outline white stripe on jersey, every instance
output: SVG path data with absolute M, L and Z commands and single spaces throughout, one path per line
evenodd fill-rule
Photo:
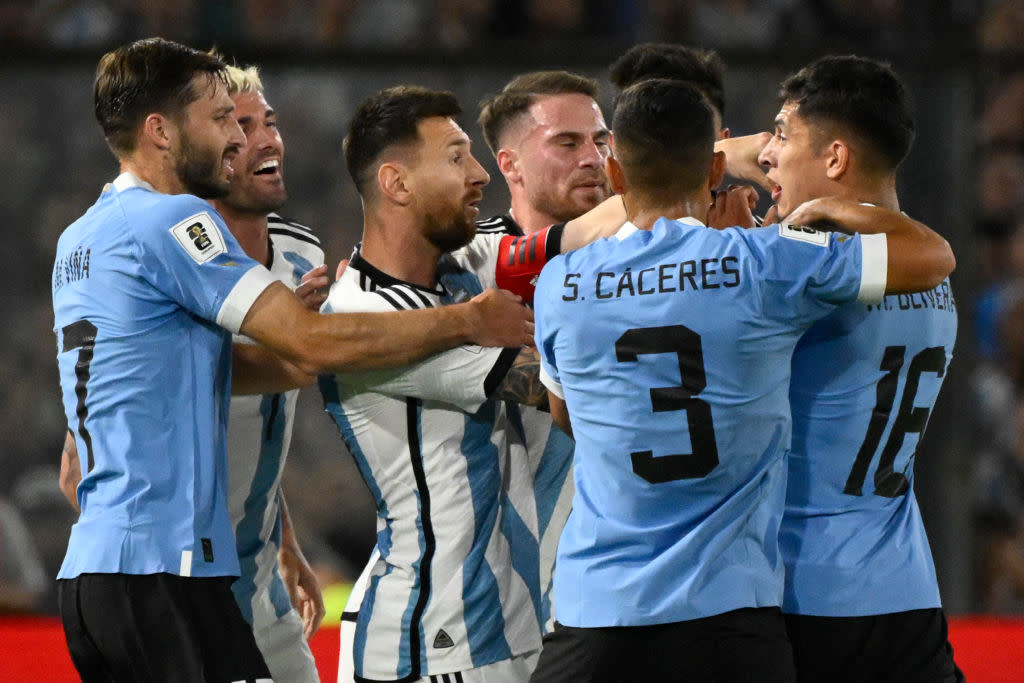
M 380 681 L 461 671 L 537 649 L 540 643 L 537 517 L 528 462 L 518 431 L 510 428 L 504 404 L 486 401 L 485 383 L 498 363 L 511 360 L 517 352 L 462 346 L 393 374 L 400 376 L 372 390 L 361 389 L 362 379 L 346 375 L 344 382 L 322 377 L 321 386 L 328 409 L 337 422 L 378 505 L 378 546 L 382 557 L 374 565 L 358 617 L 353 656 L 357 676 Z M 437 306 L 457 293 L 443 288 L 434 291 L 397 281 L 376 270 L 357 255 L 340 281 L 333 286 L 325 310 L 389 310 L 393 306 L 379 296 L 385 292 L 400 300 L 399 308 L 424 299 Z M 446 263 L 446 273 L 456 285 L 481 284 L 475 273 L 454 270 Z M 488 247 L 477 244 L 472 251 L 478 258 Z M 492 249 L 492 277 L 497 251 Z

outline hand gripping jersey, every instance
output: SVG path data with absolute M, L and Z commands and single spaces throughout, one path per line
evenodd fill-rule
M 72 531 L 59 578 L 73 578 L 82 573 L 173 574 L 184 576 L 237 576 L 239 568 L 227 505 L 226 423 L 230 385 L 230 341 L 252 303 L 274 279 L 267 270 L 246 256 L 211 205 L 191 195 L 164 195 L 128 173 L 120 175 L 81 218 L 66 229 L 58 243 L 52 282 L 59 369 L 66 415 L 80 454 L 83 477 L 77 492 L 82 512 Z
M 378 510 L 377 557 L 358 611 L 353 657 L 357 680 L 410 680 L 474 668 L 540 649 L 537 517 L 531 476 L 521 432 L 510 420 L 505 403 L 486 400 L 504 377 L 520 350 L 463 346 L 397 371 L 375 371 L 320 378 L 327 411 L 333 416 L 376 501 Z M 437 288 L 428 289 L 394 279 L 370 265 L 357 250 L 341 280 L 333 286 L 324 312 L 408 310 L 464 301 L 498 282 L 499 262 L 507 263 L 514 240 L 481 234 L 471 244 L 439 262 Z M 523 262 L 537 273 L 557 236 L 541 236 L 541 249 Z
M 658 220 L 650 231 L 639 231 L 628 222 L 614 238 L 602 240 L 553 260 L 541 274 L 535 298 L 537 345 L 542 357 L 542 378 L 552 391 L 564 394 L 577 440 L 574 461 L 576 496 L 559 546 L 555 575 L 555 612 L 560 623 L 577 627 L 629 626 L 668 623 L 706 617 L 745 607 L 780 606 L 784 578 L 777 537 L 785 492 L 785 456 L 790 444 L 789 386 L 791 353 L 803 331 L 843 302 L 879 299 L 885 287 L 885 236 L 844 236 L 779 224 L 751 230 L 711 230 L 692 219 Z
M 574 491 L 572 473 L 573 439 L 554 424 L 549 412 L 530 406 L 515 405 L 514 409 L 519 413 L 531 468 L 534 478 L 534 489 L 540 537 L 540 575 L 542 595 L 541 611 L 542 631 L 547 633 L 553 630 L 555 616 L 551 608 L 552 583 L 558 540 L 570 511 Z M 477 222 L 478 234 L 500 234 L 524 237 L 523 231 L 510 215 L 501 215 Z
M 871 615 L 940 607 L 940 598 L 930 549 L 913 488 L 914 456 L 951 360 L 957 327 L 956 306 L 947 280 L 934 290 L 915 294 L 886 296 L 879 305 L 847 304 L 813 326 L 801 339 L 793 356 L 790 398 L 793 414 L 793 448 L 790 456 L 787 498 L 780 539 L 786 567 L 785 613 L 843 617 Z
M 228 430 L 229 511 L 235 531 L 241 574 L 232 588 L 243 615 L 256 629 L 272 623 L 293 608 L 278 569 L 278 556 L 281 540 L 280 482 L 291 439 L 298 389 L 276 394 L 231 397 Z M 324 256 L 318 238 L 306 227 L 272 214 L 268 217 L 270 248 L 270 273 L 293 290 L 300 285 L 302 276 L 324 262 Z M 235 335 L 234 343 L 254 343 L 246 337 Z

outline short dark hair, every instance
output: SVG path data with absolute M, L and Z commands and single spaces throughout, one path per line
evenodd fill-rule
M 818 59 L 784 80 L 779 91 L 780 102 L 792 102 L 799 105 L 798 115 L 812 125 L 838 126 L 868 145 L 870 154 L 888 171 L 895 170 L 907 155 L 915 135 L 915 127 L 910 101 L 904 84 L 889 65 L 872 59 L 850 55 L 846 56 L 829 56 Z
M 212 82 L 219 80 L 226 84 L 226 64 L 217 56 L 160 38 L 148 38 L 122 46 L 104 55 L 98 63 L 94 85 L 94 112 L 111 150 L 120 158 L 134 152 L 138 128 L 150 113 L 159 112 L 175 117 L 200 96 L 193 84 L 193 80 L 197 75 L 206 74 Z
M 368 172 L 374 161 L 387 149 L 393 146 L 411 144 L 419 140 L 418 123 L 425 119 L 435 117 L 453 117 L 461 114 L 461 108 L 455 95 L 446 91 L 434 91 L 419 86 L 399 85 L 378 92 L 367 99 L 358 107 L 350 123 L 343 147 L 346 165 L 360 195 L 364 194 L 370 180 Z
M 715 138 L 714 113 L 704 94 L 691 84 L 673 79 L 647 79 L 628 87 L 618 96 L 613 121 L 615 156 L 622 166 L 631 190 L 647 196 L 670 196 L 695 190 L 707 180 L 710 170 Z
M 609 79 L 617 88 L 624 89 L 640 81 L 653 78 L 673 79 L 687 82 L 702 91 L 720 116 L 724 116 L 724 63 L 715 51 L 695 48 L 673 43 L 643 43 L 630 48 L 611 65 Z
M 597 82 L 593 79 L 561 70 L 531 72 L 517 76 L 506 85 L 500 93 L 482 101 L 480 105 L 481 109 L 478 121 L 483 131 L 486 142 L 494 155 L 500 148 L 500 139 L 511 123 L 524 113 L 542 96 L 572 94 L 581 94 L 597 100 L 599 90 Z

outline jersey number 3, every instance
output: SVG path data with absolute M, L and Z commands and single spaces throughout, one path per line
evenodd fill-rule
M 946 356 L 944 347 L 930 347 L 919 352 L 911 361 L 898 413 L 883 451 L 874 477 L 875 495 L 893 498 L 903 495 L 909 490 L 909 482 L 904 473 L 894 471 L 894 460 L 902 447 L 906 433 L 923 434 L 930 414 L 930 408 L 913 406 L 922 373 L 931 371 L 941 378 L 945 373 Z M 883 433 L 889 421 L 896 395 L 900 371 L 903 366 L 906 352 L 906 346 L 888 346 L 885 351 L 879 368 L 886 373 L 879 381 L 876 388 L 876 401 L 864 440 L 859 450 L 844 489 L 845 494 L 860 496 L 869 465 L 877 450 Z
M 686 410 L 692 452 L 688 454 L 672 454 L 655 457 L 651 450 L 631 452 L 633 472 L 652 484 L 707 476 L 719 462 L 710 405 L 695 396 L 707 387 L 701 336 L 684 325 L 629 329 L 614 344 L 618 362 L 638 362 L 638 355 L 676 353 L 681 380 L 678 386 L 650 388 L 650 397 L 653 413 Z

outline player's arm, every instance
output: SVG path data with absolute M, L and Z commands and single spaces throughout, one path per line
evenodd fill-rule
M 320 586 L 316 576 L 305 557 L 298 543 L 283 492 L 280 499 L 281 521 L 281 545 L 278 558 L 281 577 L 288 591 L 291 602 L 302 618 L 304 635 L 309 640 L 316 632 L 325 614 L 325 607 Z
M 565 401 L 554 393 L 548 390 L 548 400 L 552 417 L 557 425 L 567 434 L 571 437 L 573 437 L 572 425 Z
M 258 344 L 233 343 L 232 348 L 232 382 L 231 391 L 233 395 L 256 394 L 270 394 L 313 385 L 316 381 L 316 375 L 305 372 L 294 364 L 282 358 L 268 348 Z
M 77 496 L 77 487 L 82 478 L 80 461 L 78 456 L 77 445 L 71 431 L 67 429 L 64 445 L 62 451 L 59 479 L 59 488 L 64 496 L 76 511 L 80 512 Z
M 904 293 L 928 290 L 937 286 L 955 269 L 956 261 L 949 243 L 940 235 L 925 225 L 899 212 L 884 208 L 831 197 L 812 199 L 798 206 L 786 219 L 791 224 L 865 235 L 884 234 L 886 239 L 887 266 L 885 291 L 889 294 Z
M 540 380 L 539 372 L 540 368 L 540 359 L 536 348 L 525 347 L 521 351 L 490 398 L 500 400 L 510 400 L 521 404 L 539 407 L 546 407 L 548 393 Z
M 563 233 L 560 252 L 565 253 L 577 249 L 596 240 L 614 235 L 627 219 L 624 203 L 621 196 L 613 195 L 586 213 L 566 223 Z
M 466 303 L 435 308 L 389 313 L 347 313 L 320 315 L 306 309 L 284 284 L 277 282 L 263 290 L 244 316 L 240 332 L 273 350 L 308 375 L 326 372 L 343 373 L 352 370 L 401 366 L 423 358 L 434 353 L 468 343 L 491 347 L 517 346 L 532 343 L 532 313 L 520 304 L 518 297 L 496 290 L 488 290 Z
M 772 138 L 772 134 L 768 132 L 763 132 L 751 135 L 726 138 L 715 142 L 714 150 L 723 152 L 725 156 L 725 173 L 730 177 L 754 183 L 769 192 L 774 191 L 776 184 L 768 178 L 763 167 L 757 160 L 760 153 Z

